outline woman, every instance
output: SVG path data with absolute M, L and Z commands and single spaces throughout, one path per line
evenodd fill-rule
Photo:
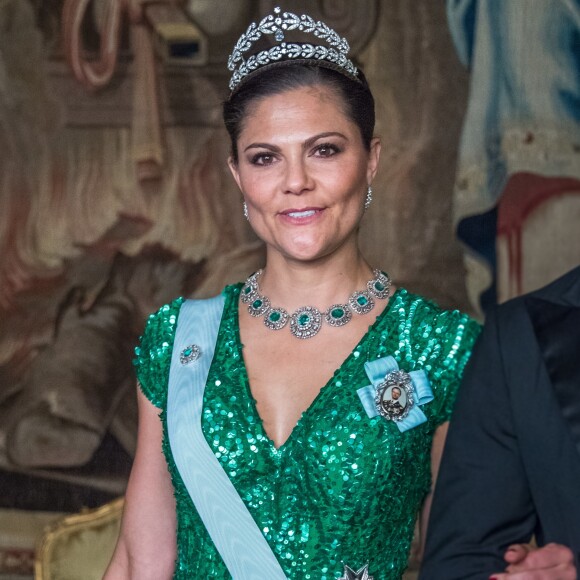
M 240 39 L 231 58 L 232 93 L 224 105 L 224 119 L 233 143 L 229 166 L 243 195 L 246 218 L 267 248 L 266 266 L 242 284 L 225 287 L 213 361 L 208 371 L 200 421 L 203 440 L 200 446 L 211 449 L 207 470 L 215 459 L 240 500 L 281 574 L 262 573 L 262 578 L 373 578 L 377 580 L 400 578 L 406 566 L 418 510 L 423 506 L 422 522 L 426 521 L 432 476 L 436 471 L 456 388 L 479 326 L 457 311 L 447 313 L 425 299 L 391 287 L 387 275 L 369 267 L 358 246 L 359 224 L 372 199 L 371 184 L 378 168 L 380 141 L 374 135 L 374 100 L 364 77 L 347 58 L 348 44 L 321 23 L 277 11 L 254 26 Z M 237 531 L 235 522 L 221 535 L 210 530 L 203 501 L 220 510 L 220 497 L 193 503 L 186 473 L 193 463 L 202 463 L 190 486 L 206 476 L 206 463 L 191 460 L 175 465 L 180 429 L 173 430 L 169 374 L 199 363 L 207 353 L 196 338 L 190 345 L 174 337 L 184 323 L 183 300 L 177 300 L 150 317 L 135 361 L 140 384 L 138 449 L 128 488 L 121 536 L 106 578 L 243 578 L 225 565 L 220 542 Z M 297 28 L 323 38 L 329 46 L 286 44 L 286 33 L 298 22 Z M 405 392 L 405 409 L 391 414 L 386 404 L 394 385 Z M 271 34 L 278 44 L 255 55 L 255 40 Z M 242 546 L 237 555 L 252 561 L 255 549 Z M 229 507 L 216 520 L 228 520 Z M 211 477 L 200 495 L 212 488 Z

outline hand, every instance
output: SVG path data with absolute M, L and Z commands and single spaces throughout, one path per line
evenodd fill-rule
M 516 544 L 509 546 L 504 555 L 504 559 L 508 564 L 504 573 L 493 574 L 489 579 L 502 580 L 577 580 L 576 568 L 574 564 L 574 558 L 570 549 L 563 545 L 551 543 L 541 548 L 534 548 L 528 544 Z

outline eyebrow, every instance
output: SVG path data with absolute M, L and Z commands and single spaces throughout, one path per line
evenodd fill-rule
M 339 132 L 330 131 L 332 132 L 324 132 L 313 136 L 307 139 L 303 144 L 303 148 L 307 148 L 314 144 L 318 140 L 330 137 L 339 137 L 346 140 L 346 136 Z M 245 148 L 244 151 L 257 148 L 266 149 L 277 153 L 281 151 L 280 147 L 273 144 L 268 143 L 256 142 L 257 143 L 252 143 Z

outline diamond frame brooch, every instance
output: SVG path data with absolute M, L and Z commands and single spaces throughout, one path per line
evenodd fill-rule
M 201 349 L 197 344 L 192 344 L 181 350 L 180 355 L 180 362 L 182 365 L 186 365 L 196 361 L 201 357 L 202 353 Z

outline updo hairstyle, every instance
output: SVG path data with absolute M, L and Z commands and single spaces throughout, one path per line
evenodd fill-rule
M 358 81 L 350 78 L 344 74 L 330 68 L 315 64 L 289 62 L 277 63 L 277 66 L 265 67 L 248 76 L 223 104 L 223 119 L 231 140 L 231 153 L 234 163 L 238 163 L 237 142 L 250 106 L 262 98 L 301 88 L 319 86 L 329 88 L 339 99 L 343 105 L 346 116 L 357 125 L 360 131 L 364 146 L 368 151 L 374 134 L 375 116 L 374 99 L 364 75 L 359 68 L 358 73 Z

